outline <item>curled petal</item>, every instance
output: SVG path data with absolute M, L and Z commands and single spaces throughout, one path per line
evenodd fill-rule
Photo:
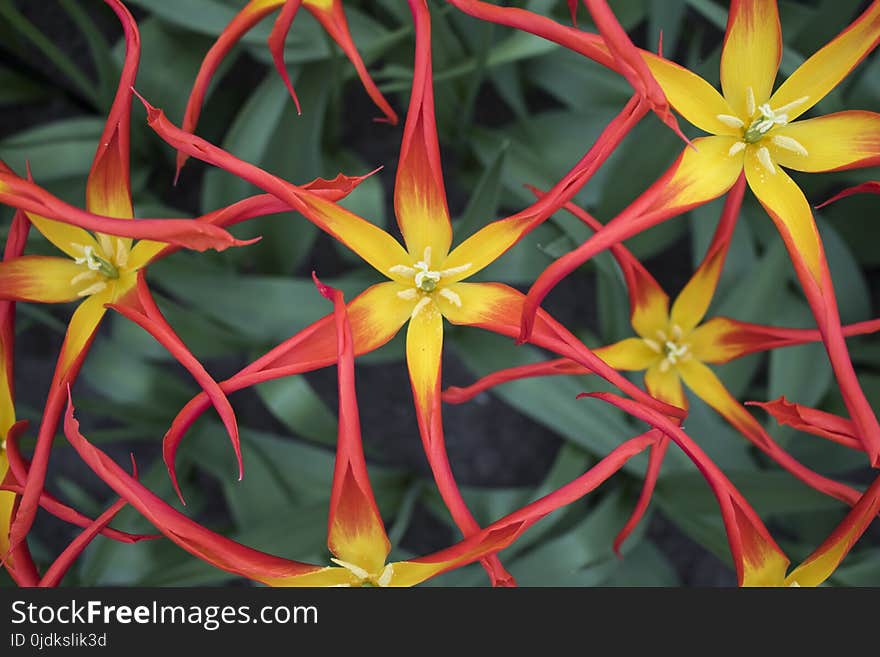
M 536 311 L 543 299 L 557 283 L 598 253 L 656 224 L 716 198 L 730 189 L 738 178 L 742 170 L 742 157 L 729 154 L 730 146 L 735 143 L 735 138 L 715 136 L 694 140 L 694 149 L 687 148 L 672 167 L 641 196 L 597 233 L 574 250 L 559 258 L 542 273 L 530 289 L 524 305 L 520 341 L 524 341 L 530 335 Z
M 460 307 L 442 298 L 437 301 L 446 319 L 455 324 L 475 326 L 514 338 L 519 332 L 519 322 L 525 297 L 518 291 L 505 285 L 491 283 L 458 283 L 451 287 L 461 301 Z M 551 317 L 542 311 L 538 315 L 535 330 L 530 341 L 535 345 L 565 356 L 608 381 L 640 402 L 674 417 L 681 417 L 684 413 L 679 409 L 658 401 L 633 384 L 605 362 Z
M 335 326 L 337 335 L 337 358 L 339 405 L 339 427 L 336 457 L 328 521 L 328 546 L 337 558 L 360 567 L 370 573 L 380 572 L 390 551 L 390 544 L 373 493 L 364 456 L 355 386 L 354 357 L 354 344 L 343 293 L 320 283 L 315 276 L 315 281 L 321 294 L 333 302 Z
M 651 447 L 649 455 L 649 461 L 640 495 L 636 505 L 625 525 L 616 536 L 613 544 L 613 548 L 616 554 L 621 557 L 621 548 L 623 544 L 642 519 L 649 506 L 669 443 L 669 438 L 661 435 Z
M 428 556 L 405 562 L 395 563 L 391 586 L 412 586 L 443 572 L 460 567 L 503 549 L 515 541 L 526 529 L 546 515 L 581 498 L 595 489 L 620 469 L 628 460 L 656 442 L 656 436 L 650 432 L 626 441 L 616 448 L 586 473 L 555 491 L 529 504 L 488 526 L 476 534 L 451 547 Z
M 36 215 L 78 226 L 87 230 L 111 235 L 160 241 L 186 248 L 201 251 L 209 249 L 223 250 L 230 247 L 249 244 L 254 241 L 240 241 L 221 228 L 189 219 L 139 219 L 135 221 L 102 216 L 83 211 L 56 198 L 34 183 L 19 177 L 0 161 L 0 202 Z
M 128 474 L 104 453 L 86 440 L 79 431 L 79 424 L 75 417 L 72 403 L 68 402 L 64 425 L 64 432 L 69 442 L 94 472 L 123 499 L 133 506 L 163 534 L 180 547 L 217 568 L 261 582 L 319 571 L 320 567 L 288 560 L 258 551 L 235 542 L 209 530 L 191 520 L 171 507 Z
M 634 96 L 616 117 L 606 127 L 595 143 L 580 161 L 552 188 L 539 196 L 538 201 L 527 208 L 511 216 L 489 223 L 469 237 L 452 251 L 444 263 L 444 268 L 453 269 L 466 266 L 459 277 L 453 277 L 449 280 L 458 280 L 474 274 L 492 263 L 538 225 L 547 219 L 572 199 L 601 166 L 628 133 L 647 112 L 647 106 Z
M 690 360 L 679 364 L 679 370 L 684 381 L 689 388 L 715 410 L 747 439 L 754 444 L 778 464 L 807 485 L 821 492 L 851 505 L 857 502 L 859 494 L 855 489 L 823 476 L 804 466 L 779 446 L 764 429 L 762 425 L 735 399 L 710 368 L 696 360 Z
M 395 267 L 410 261 L 408 254 L 394 238 L 374 224 L 352 213 L 321 195 L 291 184 L 269 173 L 230 154 L 202 139 L 181 130 L 169 122 L 161 110 L 155 108 L 141 98 L 148 111 L 148 123 L 164 140 L 174 147 L 242 178 L 280 199 L 329 234 L 347 246 L 378 270 L 392 278 L 401 278 L 392 272 Z
M 862 445 L 857 436 L 857 429 L 852 421 L 826 412 L 790 402 L 784 396 L 768 402 L 746 402 L 746 404 L 760 407 L 773 417 L 781 425 L 787 425 L 804 432 L 823 437 L 852 449 L 861 450 Z
M 816 207 L 820 208 L 841 199 L 855 194 L 864 193 L 880 194 L 880 181 L 870 181 L 848 188 L 829 199 Z
M 229 379 L 219 384 L 222 391 L 228 394 L 259 383 L 323 368 L 336 362 L 337 347 L 334 321 L 332 315 L 319 320 L 276 347 Z M 348 313 L 353 335 L 355 355 L 360 355 L 375 349 L 390 341 L 408 319 L 416 302 L 400 298 L 397 293 L 405 288 L 391 281 L 372 286 L 350 303 Z M 163 440 L 163 458 L 175 487 L 180 496 L 174 465 L 176 452 L 186 431 L 211 404 L 206 394 L 200 393 L 186 404 L 175 418 Z
M 343 4 L 341 0 L 303 0 L 303 5 L 312 13 L 328 34 L 340 47 L 353 65 L 364 88 L 377 107 L 383 112 L 386 121 L 394 126 L 397 122 L 398 117 L 380 91 L 370 75 L 354 43 L 350 33 L 343 9 Z
M 243 478 L 243 466 L 238 428 L 234 411 L 229 401 L 217 383 L 210 375 L 168 324 L 153 298 L 147 286 L 143 271 L 138 273 L 136 294 L 127 295 L 120 303 L 109 306 L 145 330 L 173 355 L 177 361 L 187 369 L 211 401 L 220 416 L 230 438 L 236 454 L 239 470 L 239 479 Z
M 818 586 L 829 577 L 880 512 L 880 476 L 872 484 L 845 518 L 820 547 L 788 575 L 785 581 L 785 586 Z
M 570 375 L 591 374 L 588 370 L 579 364 L 566 358 L 561 358 L 548 361 L 523 365 L 505 369 L 489 374 L 467 387 L 451 386 L 442 392 L 442 400 L 447 403 L 458 404 L 471 400 L 479 394 L 495 386 L 512 381 L 528 378 L 557 375 Z M 597 349 L 597 355 L 601 355 Z
M 783 582 L 789 561 L 770 535 L 758 516 L 742 495 L 698 445 L 671 419 L 647 406 L 610 393 L 584 393 L 580 397 L 594 397 L 605 401 L 646 422 L 666 435 L 684 451 L 700 471 L 712 489 L 721 510 L 740 586 L 778 586 Z
M 218 67 L 227 54 L 243 36 L 266 16 L 281 7 L 285 0 L 250 0 L 236 15 L 224 29 L 203 60 L 189 97 L 182 125 L 184 131 L 191 133 L 195 130 L 207 90 Z M 177 156 L 177 176 L 189 155 L 180 150 Z

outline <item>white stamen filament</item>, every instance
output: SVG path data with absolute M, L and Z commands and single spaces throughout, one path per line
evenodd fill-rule
M 397 292 L 397 296 L 402 299 L 407 300 L 411 300 L 415 299 L 418 295 L 418 291 L 414 288 L 407 288 L 407 289 Z
M 385 567 L 376 582 L 379 587 L 388 587 L 392 580 L 394 572 L 393 565 L 389 563 Z
M 775 175 L 776 171 L 769 152 L 767 148 L 762 146 L 762 147 L 758 149 L 756 154 L 759 162 L 768 172 Z
M 99 281 L 79 292 L 77 294 L 78 297 L 87 297 L 102 291 L 107 288 L 107 283 L 103 281 Z
M 808 156 L 808 151 L 800 142 L 793 138 L 782 135 L 774 135 L 771 140 L 776 145 L 781 148 L 788 150 L 803 156 Z
M 472 267 L 472 263 L 466 263 L 466 264 L 459 266 L 442 270 L 439 272 L 440 276 L 444 278 L 457 275 L 464 272 L 468 270 Z
M 733 144 L 728 151 L 728 156 L 734 156 L 742 151 L 746 148 L 746 143 L 741 141 L 740 141 Z
M 94 279 L 98 274 L 94 271 L 90 269 L 85 271 L 81 272 L 75 276 L 70 280 L 70 285 L 74 286 L 86 280 Z
M 676 324 L 673 324 L 671 330 L 671 334 L 674 341 L 680 340 L 682 336 L 682 330 L 680 326 Z
M 643 338 L 643 340 L 650 349 L 658 353 L 662 351 L 661 345 L 657 341 L 646 338 Z
M 448 288 L 444 288 L 439 291 L 440 295 L 454 305 L 460 308 L 462 304 L 460 296 L 455 292 Z
M 416 272 L 415 268 L 404 265 L 395 265 L 389 269 L 389 272 L 393 274 L 397 274 L 411 278 L 415 276 Z
M 747 112 L 750 117 L 753 116 L 756 110 L 756 103 L 753 88 L 749 86 L 746 91 L 746 106 Z
M 330 560 L 340 566 L 348 570 L 361 580 L 365 580 L 369 579 L 370 575 L 366 570 L 354 564 L 335 558 L 331 558 Z
M 739 118 L 735 116 L 727 114 L 719 114 L 715 116 L 718 120 L 727 126 L 733 128 L 741 128 L 745 125 L 743 121 Z
M 129 251 L 122 239 L 117 239 L 115 257 L 116 262 L 114 263 L 118 267 L 125 267 L 128 261 Z
M 775 114 L 784 114 L 807 101 L 809 98 L 809 96 L 803 96 L 775 110 Z
M 432 299 L 428 296 L 423 296 L 419 301 L 414 308 L 411 314 L 411 319 L 414 319 L 424 307 L 431 303 Z

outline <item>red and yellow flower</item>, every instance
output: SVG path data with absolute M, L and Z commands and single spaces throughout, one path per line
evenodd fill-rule
M 446 201 L 435 122 L 431 73 L 430 26 L 427 8 L 422 0 L 411 0 L 417 39 L 414 81 L 400 155 L 394 196 L 397 219 L 406 247 L 380 228 L 337 205 L 271 175 L 171 125 L 160 111 L 149 107 L 151 126 L 176 149 L 221 167 L 276 196 L 351 249 L 390 280 L 368 289 L 349 304 L 357 355 L 381 347 L 407 323 L 407 361 L 423 445 L 445 503 L 466 537 L 479 529 L 460 496 L 447 459 L 443 437 L 439 390 L 444 318 L 454 324 L 477 326 L 510 336 L 516 336 L 524 296 L 512 288 L 499 284 L 463 282 L 492 262 L 576 193 L 645 111 L 639 99 L 632 100 L 588 154 L 544 198 L 520 213 L 489 224 L 451 251 L 452 231 Z M 327 366 L 336 360 L 332 322 L 328 316 L 259 359 L 220 386 L 228 392 L 263 381 Z M 542 314 L 533 342 L 572 357 L 642 401 L 676 415 L 680 412 L 656 401 L 595 356 L 549 316 Z M 165 458 L 173 478 L 173 456 L 185 430 L 206 407 L 201 395 L 183 409 L 165 439 Z M 506 577 L 496 571 L 496 582 Z
M 780 328 L 742 322 L 721 316 L 703 321 L 712 300 L 728 249 L 745 188 L 745 180 L 743 176 L 729 195 L 715 234 L 702 262 L 671 306 L 669 298 L 652 276 L 622 244 L 613 245 L 611 251 L 622 271 L 629 291 L 631 324 L 637 335 L 593 351 L 616 370 L 645 371 L 644 381 L 647 390 L 658 399 L 684 409 L 689 408 L 682 382 L 748 439 L 780 465 L 809 485 L 854 506 L 861 496 L 857 490 L 813 472 L 794 459 L 774 441 L 755 418 L 735 398 L 707 364 L 722 364 L 748 354 L 821 340 L 820 334 L 814 330 Z M 552 375 L 590 374 L 589 370 L 568 359 L 563 358 L 506 369 L 492 373 L 466 388 L 452 387 L 443 392 L 444 402 L 461 403 L 496 385 L 522 378 Z M 652 449 L 652 457 L 642 494 L 630 522 L 618 538 L 618 547 L 647 508 L 666 449 L 666 441 L 660 441 Z M 845 336 L 872 333 L 880 329 L 880 320 L 871 320 L 843 328 Z M 586 212 L 571 203 L 565 207 L 593 230 L 602 230 L 602 225 Z
M 712 136 L 696 139 L 662 178 L 595 236 L 548 267 L 530 289 L 524 309 L 522 339 L 530 334 L 536 309 L 552 287 L 590 257 L 624 239 L 726 193 L 744 172 L 750 188 L 773 220 L 787 248 L 819 328 L 847 406 L 873 464 L 880 463 L 880 426 L 859 384 L 847 352 L 823 246 L 806 198 L 784 169 L 819 172 L 870 166 L 880 162 L 880 114 L 863 111 L 847 111 L 801 121 L 795 120 L 822 100 L 880 41 L 880 2 L 874 2 L 843 32 L 808 59 L 773 93 L 782 48 L 781 29 L 775 0 L 744 0 L 732 2 L 721 60 L 722 95 L 702 78 L 659 56 L 643 51 L 643 58 L 671 104 L 683 117 Z M 576 31 L 549 30 L 541 23 L 541 32 L 586 54 L 603 49 L 596 36 Z

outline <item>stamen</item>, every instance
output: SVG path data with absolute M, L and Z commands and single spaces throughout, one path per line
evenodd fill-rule
M 661 361 L 661 362 L 659 366 L 660 371 L 664 373 L 668 372 L 671 366 L 671 364 L 668 358 Z
M 468 270 L 472 267 L 472 263 L 468 263 L 460 266 L 442 270 L 439 272 L 441 277 L 445 277 L 454 276 L 458 274 L 462 273 Z
M 733 144 L 728 151 L 728 156 L 734 156 L 742 151 L 746 148 L 746 143 L 741 141 Z
M 102 249 L 105 254 L 109 254 L 114 253 L 115 249 L 114 247 L 113 238 L 107 235 L 101 233 L 97 233 L 96 236 L 100 245 Z
M 679 341 L 682 336 L 682 330 L 680 326 L 676 324 L 673 324 L 671 330 L 671 334 L 674 341 Z
M 809 98 L 809 96 L 803 96 L 775 110 L 776 114 L 784 114 L 807 101 Z
M 647 338 L 643 338 L 643 340 L 650 349 L 658 353 L 662 351 L 661 347 L 659 343 L 653 340 Z
M 394 565 L 390 563 L 386 565 L 376 583 L 377 583 L 379 587 L 388 587 L 392 580 L 394 572 L 393 566 Z
M 715 117 L 724 124 L 732 128 L 741 128 L 745 125 L 743 121 L 739 118 L 735 116 L 726 114 L 719 114 Z
M 775 175 L 776 171 L 769 152 L 768 148 L 761 146 L 763 147 L 759 148 L 756 154 L 759 161 L 762 166 L 770 173 Z
M 411 314 L 411 319 L 414 319 L 424 307 L 431 303 L 432 299 L 429 297 L 425 296 L 417 303 L 413 310 Z
M 455 292 L 448 288 L 444 288 L 439 291 L 440 296 L 446 299 L 451 303 L 456 306 L 460 308 L 462 304 L 460 296 Z
M 128 261 L 129 251 L 122 239 L 117 239 L 116 245 L 115 262 L 118 267 L 125 267 Z
M 656 333 L 657 337 L 659 338 L 660 342 L 666 342 L 667 340 L 667 336 L 665 332 L 661 330 L 657 330 Z
M 84 264 L 91 270 L 96 271 L 100 271 L 101 265 L 96 255 L 92 246 L 85 246 L 83 249 L 84 256 L 74 259 L 76 264 Z
M 405 265 L 395 265 L 389 269 L 389 273 L 410 277 L 414 277 L 416 273 L 416 269 Z
M 371 575 L 364 569 L 354 564 L 339 559 L 331 558 L 330 560 L 340 566 L 352 572 L 357 577 L 362 580 L 367 580 Z
M 439 272 L 435 272 L 427 270 L 420 270 L 415 274 L 414 281 L 416 286 L 427 292 L 433 291 L 441 277 Z
M 793 138 L 782 135 L 774 135 L 771 140 L 773 143 L 781 148 L 794 152 L 802 156 L 808 156 L 808 151 L 800 142 Z
M 753 89 L 750 85 L 748 88 L 747 86 L 746 96 L 747 112 L 750 117 L 755 114 L 756 107 L 756 103 Z
M 431 261 L 432 249 L 430 246 L 426 246 L 423 253 L 423 261 L 429 268 Z
M 87 297 L 102 291 L 107 288 L 107 283 L 104 281 L 99 281 L 81 291 L 76 295 L 79 297 Z
M 74 286 L 85 280 L 93 279 L 98 274 L 94 271 L 89 269 L 80 273 L 73 277 L 70 281 L 70 285 Z
M 407 289 L 397 292 L 397 296 L 402 299 L 407 300 L 411 300 L 415 299 L 418 295 L 418 291 L 414 288 L 407 288 Z

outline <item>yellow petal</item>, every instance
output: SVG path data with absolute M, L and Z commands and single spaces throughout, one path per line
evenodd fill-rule
M 93 274 L 83 265 L 78 265 L 68 258 L 40 256 L 23 256 L 0 263 L 0 298 L 43 303 L 61 303 L 80 299 L 78 294 L 98 280 L 98 274 Z M 77 278 L 84 274 L 96 277 L 83 280 Z
M 625 339 L 611 345 L 595 349 L 594 353 L 610 366 L 619 370 L 632 371 L 645 370 L 662 358 L 660 351 L 653 349 L 644 339 L 635 337 Z
M 649 393 L 654 397 L 659 400 L 686 410 L 689 406 L 676 368 L 672 366 L 664 368 L 660 362 L 647 369 L 645 376 L 645 385 Z
M 687 283 L 674 302 L 670 314 L 670 325 L 678 327 L 684 335 L 688 335 L 698 325 L 705 315 L 713 298 L 725 257 L 726 249 L 719 249 L 706 258 Z
M 715 317 L 694 329 L 687 338 L 690 350 L 694 357 L 699 361 L 718 364 L 727 362 L 732 359 L 743 354 L 744 346 L 742 340 L 735 339 L 743 333 L 736 324 L 725 318 Z
M 412 259 L 399 242 L 382 229 L 333 202 L 324 199 L 315 194 L 302 192 L 298 198 L 305 204 L 301 211 L 320 227 L 356 253 L 368 263 L 386 276 L 406 283 L 406 278 L 391 271 L 395 266 L 412 264 Z
M 453 250 L 442 264 L 442 269 L 460 269 L 459 273 L 450 276 L 445 280 L 458 281 L 470 276 L 484 268 L 493 262 L 515 244 L 532 224 L 531 217 L 515 216 L 491 222 L 466 239 Z
M 711 134 L 718 135 L 740 136 L 743 130 L 721 120 L 718 116 L 738 116 L 724 97 L 710 84 L 702 78 L 683 67 L 670 61 L 647 52 L 642 52 L 643 56 L 649 68 L 666 95 L 669 102 L 684 118 L 697 127 Z
M 651 206 L 649 212 L 669 208 L 680 208 L 684 210 L 717 198 L 729 190 L 737 180 L 743 168 L 743 150 L 731 149 L 739 141 L 735 138 L 726 136 L 711 136 L 693 140 L 693 148 L 685 148 L 670 179 L 664 183 L 661 193 Z
M 328 544 L 332 552 L 341 560 L 355 565 L 370 573 L 380 572 L 385 564 L 386 558 L 390 550 L 390 544 L 370 490 L 364 490 L 364 485 L 358 482 L 349 464 L 342 476 L 342 482 L 331 503 L 331 519 L 328 535 Z
M 821 546 L 800 565 L 788 575 L 785 581 L 786 585 L 794 585 L 815 587 L 825 581 L 833 572 L 858 540 L 875 519 L 880 509 L 880 479 L 876 479 L 857 503 Z
M 749 185 L 760 202 L 773 220 L 783 239 L 791 257 L 797 266 L 805 266 L 820 286 L 822 286 L 822 264 L 824 253 L 809 204 L 796 183 L 778 166 L 771 162 L 762 161 L 760 154 L 761 147 L 751 146 L 746 149 L 745 170 Z
M 678 364 L 678 371 L 685 384 L 700 398 L 738 428 L 745 424 L 742 420 L 742 414 L 749 414 L 731 394 L 713 371 L 706 365 L 695 358 L 691 358 Z
M 360 586 L 361 582 L 350 570 L 340 567 L 326 567 L 308 573 L 282 578 L 261 580 L 268 585 L 275 587 L 323 587 Z
M 869 53 L 876 47 L 880 36 L 880 3 L 873 2 L 864 13 L 834 39 L 804 62 L 777 90 L 773 95 L 770 102 L 773 108 L 779 108 L 791 103 L 798 103 L 787 113 L 790 122 L 808 110 L 821 100 Z
M 58 363 L 59 378 L 64 376 L 71 365 L 75 362 L 90 343 L 106 311 L 104 305 L 113 301 L 113 289 L 109 288 L 84 299 L 73 314 L 68 326 Z
M 9 530 L 15 497 L 14 493 L 4 491 L 0 491 L 0 555 L 5 555 L 9 548 Z M 8 460 L 4 449 L 0 449 L 0 483 L 5 476 L 8 469 Z M 5 431 L 3 435 L 5 438 Z
M 440 376 L 443 336 L 443 316 L 438 307 L 430 301 L 417 311 L 410 321 L 407 332 L 406 348 L 407 362 L 415 403 L 422 417 L 429 420 L 434 404 L 440 393 Z
M 79 227 L 62 222 L 48 219 L 32 213 L 28 213 L 28 218 L 41 234 L 59 249 L 72 258 L 82 257 L 84 253 L 84 247 L 89 246 L 96 250 L 99 248 L 95 238 L 87 231 Z
M 756 108 L 770 99 L 782 51 L 781 30 L 776 0 L 734 0 L 730 8 L 721 61 L 721 83 L 724 94 L 737 116 L 747 121 L 755 116 Z
M 821 172 L 880 164 L 880 114 L 864 111 L 847 111 L 796 122 L 775 130 L 766 141 L 774 161 L 787 168 L 808 172 Z
M 643 268 L 635 268 L 633 272 L 634 278 L 629 291 L 631 310 L 630 321 L 634 330 L 639 336 L 652 340 L 657 340 L 660 332 L 666 332 L 669 321 L 669 297 L 653 277 Z
M 137 271 L 145 266 L 169 245 L 165 243 L 146 240 L 140 240 L 132 248 L 128 258 L 126 269 L 130 271 Z

